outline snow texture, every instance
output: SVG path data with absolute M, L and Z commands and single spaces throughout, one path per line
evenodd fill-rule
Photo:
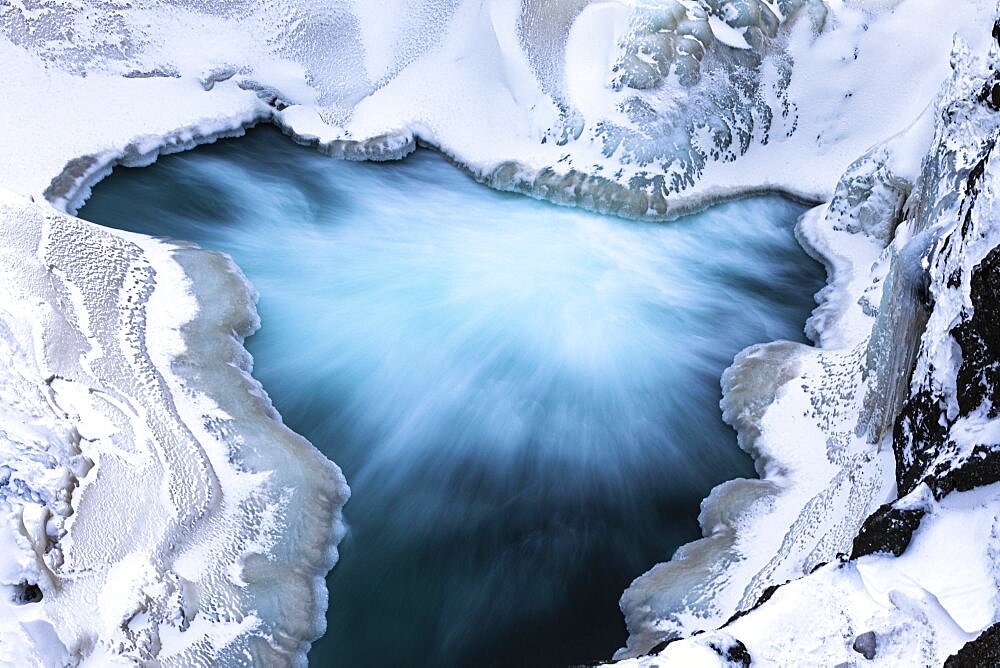
M 975 319 L 977 295 L 990 293 L 989 271 L 973 274 L 996 244 L 991 229 L 993 116 L 1000 94 L 982 57 L 993 9 L 978 1 L 892 0 L 662 0 L 655 2 L 564 0 L 219 1 L 0 0 L 0 176 L 3 261 L 0 273 L 0 507 L 2 522 L 0 658 L 54 665 L 86 659 L 176 663 L 299 663 L 323 628 L 324 574 L 333 564 L 347 488 L 335 467 L 284 427 L 254 380 L 240 340 L 256 326 L 252 291 L 227 258 L 91 226 L 70 216 L 114 164 L 139 165 L 266 120 L 334 157 L 381 160 L 403 157 L 420 141 L 438 147 L 487 185 L 610 213 L 664 220 L 728 197 L 773 189 L 824 202 L 799 223 L 799 239 L 829 268 L 830 281 L 808 326 L 816 348 L 780 342 L 745 350 L 725 376 L 723 411 L 756 461 L 760 479 L 727 482 L 705 500 L 701 520 L 706 536 L 637 580 L 621 599 L 631 636 L 621 658 L 659 651 L 663 657 L 745 663 L 751 655 L 780 663 L 808 650 L 819 661 L 942 659 L 997 619 L 992 602 L 955 603 L 984 582 L 996 583 L 984 557 L 963 579 L 937 577 L 960 531 L 964 545 L 992 546 L 990 466 L 989 446 L 994 422 L 992 391 L 990 330 Z M 837 558 L 897 534 L 914 538 L 843 562 Z M 770 596 L 770 600 L 722 629 L 665 645 L 670 639 L 719 626 Z M 937 105 L 929 107 L 953 62 L 956 68 Z M 956 32 L 968 45 L 950 51 Z
M 0 200 L 0 218 L 5 242 L 0 272 L 3 417 L 0 442 L 0 503 L 3 558 L 0 562 L 0 662 L 63 665 L 83 658 L 182 665 L 237 662 L 244 656 L 264 663 L 296 661 L 323 627 L 324 577 L 336 556 L 333 546 L 346 489 L 338 470 L 305 442 L 280 424 L 259 386 L 250 379 L 242 338 L 256 327 L 253 298 L 239 272 L 222 256 L 171 247 L 160 242 L 107 231 L 5 191 Z M 208 274 L 193 292 L 190 278 Z
M 804 566 L 817 569 L 784 585 L 775 580 L 757 601 L 743 600 L 740 613 L 712 632 L 658 645 L 650 654 L 623 663 L 627 665 L 680 664 L 700 652 L 710 666 L 733 663 L 721 648 L 738 647 L 754 662 L 768 664 L 857 665 L 862 658 L 873 665 L 993 665 L 1000 608 L 1000 439 L 997 310 L 1000 306 L 1000 236 L 997 191 L 1000 175 L 994 156 L 1000 124 L 1000 22 L 988 52 L 976 52 L 958 41 L 950 56 L 955 71 L 926 117 L 907 133 L 875 148 L 851 168 L 825 212 L 827 230 L 839 228 L 852 235 L 891 241 L 871 267 L 869 282 L 855 308 L 869 312 L 871 327 L 854 387 L 863 401 L 854 412 L 856 434 L 894 459 L 880 463 L 891 493 L 887 503 L 867 517 L 850 549 Z M 825 302 L 813 322 L 826 344 L 833 320 L 822 320 L 832 303 Z M 910 179 L 915 146 L 927 146 L 917 177 Z M 768 407 L 765 417 L 781 407 L 781 399 Z M 791 434 L 784 428 L 776 433 L 786 440 Z

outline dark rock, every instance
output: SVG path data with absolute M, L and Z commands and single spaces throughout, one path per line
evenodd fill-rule
M 945 662 L 945 668 L 980 668 L 990 666 L 1000 666 L 1000 624 L 995 624 L 982 633 L 978 638 L 969 642 L 956 653 L 948 658 Z
M 887 504 L 882 506 L 866 520 L 854 541 L 851 558 L 856 559 L 866 555 L 881 553 L 890 553 L 898 557 L 905 551 L 909 544 L 925 513 L 923 510 L 899 510 Z
M 24 581 L 15 586 L 12 602 L 18 605 L 22 605 L 39 602 L 44 598 L 41 590 L 37 584 Z
M 986 417 L 993 419 L 1000 415 L 1000 342 L 1000 248 L 995 248 L 973 270 L 970 285 L 970 292 L 973 309 L 971 316 L 953 329 L 951 334 L 962 350 L 962 361 L 956 377 L 956 396 L 959 407 L 959 417 L 969 415 L 986 405 Z M 1000 481 L 1000 444 L 980 443 L 974 449 L 971 458 L 956 465 L 940 464 L 934 468 L 928 481 L 937 498 L 941 498 L 953 491 L 965 491 Z M 911 479 L 917 474 L 914 470 Z
M 872 630 L 856 637 L 852 646 L 854 650 L 869 660 L 874 659 L 877 653 L 877 639 L 876 635 Z
M 934 395 L 925 390 L 915 394 L 906 400 L 894 426 L 893 447 L 896 463 L 897 488 L 900 497 L 910 493 L 926 476 L 929 468 L 947 440 L 949 427 L 942 408 Z
M 750 668 L 752 661 L 752 657 L 743 642 L 735 638 L 732 638 L 732 643 L 726 646 L 714 642 L 709 644 L 711 648 L 731 665 L 740 666 L 743 668 Z
M 963 492 L 1000 481 L 1000 447 L 993 445 L 977 445 L 973 450 L 972 456 L 967 462 L 956 468 L 942 466 L 941 470 L 936 472 L 936 477 L 929 481 L 929 485 L 934 492 L 936 498 L 941 498 L 953 491 Z
M 974 310 L 971 317 L 955 328 L 951 333 L 962 349 L 963 359 L 957 377 L 958 400 L 961 413 L 965 415 L 977 410 L 987 398 L 991 402 L 989 417 L 996 417 L 1000 408 L 1000 366 L 996 363 L 1000 358 L 1000 248 L 996 248 L 973 270 L 970 288 L 971 298 Z
M 1000 248 L 995 248 L 972 272 L 970 287 L 973 310 L 950 334 L 962 350 L 962 361 L 956 379 L 956 392 L 960 415 L 947 418 L 943 399 L 935 392 L 925 388 L 906 400 L 895 425 L 893 439 L 898 490 L 901 497 L 911 492 L 921 482 L 927 481 L 938 498 L 956 489 L 966 489 L 1000 480 L 1000 461 L 991 455 L 993 448 L 984 447 L 970 461 L 944 464 L 948 451 L 958 450 L 948 439 L 949 429 L 957 419 L 971 414 L 985 404 L 989 406 L 988 418 L 997 417 L 1000 402 L 1000 338 Z M 986 144 L 965 178 L 964 196 L 960 209 L 963 218 L 961 228 L 945 239 L 940 254 L 966 253 L 964 246 L 973 230 L 973 212 L 984 185 L 986 169 L 997 144 L 995 140 Z M 987 84 L 981 96 L 984 102 L 992 104 L 994 83 L 1000 87 L 1000 80 L 995 76 Z M 950 287 L 958 288 L 962 280 L 959 273 L 948 280 Z M 962 474 L 953 474 L 952 469 L 967 466 L 975 468 Z
M 778 589 L 782 585 L 771 585 L 764 589 L 764 590 L 756 602 L 750 607 L 744 610 L 737 611 L 719 628 L 724 628 L 762 605 L 768 601 Z

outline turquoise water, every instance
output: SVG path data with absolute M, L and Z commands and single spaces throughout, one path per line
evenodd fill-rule
M 247 342 L 259 377 L 288 424 L 342 466 L 354 493 L 344 513 L 351 528 L 331 577 L 327 635 L 314 645 L 309 661 L 316 666 L 501 666 L 564 665 L 608 657 L 626 638 L 617 600 L 631 580 L 698 535 L 698 503 L 714 485 L 753 472 L 719 415 L 719 377 L 736 353 L 748 344 L 782 338 L 802 340 L 801 328 L 825 275 L 796 245 L 791 227 L 804 207 L 773 195 L 729 203 L 670 224 L 638 223 L 604 217 L 485 189 L 434 152 L 422 150 L 396 164 L 340 162 L 295 145 L 269 127 L 242 138 L 163 158 L 148 169 L 120 169 L 98 186 L 80 216 L 111 227 L 185 240 L 231 254 L 259 290 L 263 328 Z

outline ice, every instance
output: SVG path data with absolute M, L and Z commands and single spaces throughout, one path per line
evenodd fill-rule
M 4 124 L 50 137 L 26 170 L 5 166 L 1 181 L 21 192 L 39 194 L 71 159 L 97 155 L 101 164 L 116 160 L 134 139 L 198 127 L 204 136 L 266 117 L 319 143 L 364 142 L 376 137 L 414 136 L 436 145 L 490 184 L 631 216 L 675 216 L 716 199 L 766 187 L 814 197 L 828 195 L 840 174 L 868 147 L 913 122 L 947 73 L 947 47 L 955 30 L 989 19 L 982 4 L 964 0 L 930 23 L 928 2 L 908 0 L 891 11 L 864 12 L 848 3 L 731 1 L 725 3 L 666 0 L 660 3 L 459 1 L 399 0 L 387 6 L 344 2 L 217 3 L 191 1 L 141 4 L 66 3 L 35 12 L 14 3 L 0 11 L 8 94 L 37 103 L 4 109 Z M 214 71 L 228 74 L 204 91 Z M 76 101 L 71 109 L 54 102 L 69 95 Z M 88 126 L 74 127 L 73 119 L 92 119 Z
M 840 197 L 826 209 L 827 225 L 803 225 L 804 237 L 815 245 L 817 232 L 864 236 L 889 242 L 879 258 L 836 292 L 861 294 L 859 301 L 823 304 L 813 326 L 825 336 L 823 355 L 868 329 L 861 348 L 865 353 L 861 376 L 845 376 L 866 396 L 862 404 L 842 415 L 857 422 L 852 439 L 828 439 L 828 457 L 843 456 L 845 446 L 863 448 L 862 438 L 883 454 L 891 450 L 894 461 L 878 475 L 888 496 L 882 510 L 911 520 L 893 525 L 874 515 L 865 523 L 865 540 L 825 560 L 833 562 L 780 588 L 762 605 L 744 599 L 750 613 L 727 622 L 724 629 L 742 641 L 756 661 L 783 663 L 789 658 L 824 665 L 852 664 L 862 652 L 877 665 L 939 665 L 964 647 L 976 658 L 993 642 L 985 633 L 1000 615 L 997 593 L 998 515 L 996 381 L 992 347 L 996 290 L 995 167 L 991 158 L 998 128 L 991 92 L 997 76 L 998 48 L 973 49 L 959 40 L 951 54 L 954 72 L 922 122 L 860 159 L 841 183 Z M 679 660 L 689 644 L 704 646 L 705 642 L 694 636 L 637 663 Z M 837 398 L 828 395 L 819 413 L 828 428 L 839 411 Z M 769 412 L 781 409 L 780 399 L 767 407 Z M 873 473 L 868 465 L 854 483 Z M 840 272 L 834 263 L 834 287 Z M 837 324 L 855 321 L 848 329 Z
M 729 203 L 670 225 L 617 220 L 488 190 L 431 151 L 419 150 L 397 165 L 346 164 L 293 145 L 271 128 L 258 128 L 243 139 L 169 158 L 146 170 L 121 170 L 97 188 L 80 215 L 104 225 L 187 239 L 231 254 L 261 291 L 262 330 L 249 342 L 257 377 L 270 389 L 286 421 L 344 468 L 355 494 L 346 511 L 352 529 L 344 557 L 331 576 L 330 629 L 312 658 L 348 665 L 365 661 L 365 647 L 378 642 L 382 652 L 369 663 L 462 664 L 487 657 L 505 664 L 531 660 L 526 647 L 509 641 L 529 634 L 535 651 L 572 661 L 610 654 L 623 635 L 616 602 L 628 581 L 696 535 L 697 504 L 718 481 L 753 473 L 718 414 L 719 376 L 740 347 L 778 337 L 801 339 L 801 326 L 824 275 L 796 244 L 791 228 L 803 207 L 774 196 Z
M 859 639 L 867 637 L 871 666 L 939 665 L 995 620 L 998 571 L 996 566 L 997 484 L 953 496 L 934 508 L 901 558 L 876 554 L 853 562 L 831 564 L 802 579 L 780 588 L 765 605 L 725 626 L 725 632 L 743 643 L 755 662 L 784 665 L 794 662 L 815 665 L 860 664 L 863 646 Z M 622 663 L 626 666 L 679 665 L 709 648 L 712 633 L 672 644 L 656 656 Z M 706 656 L 701 665 L 712 665 L 710 656 Z
M 800 224 L 799 235 L 833 272 L 810 327 L 819 350 L 775 346 L 749 351 L 726 378 L 751 390 L 727 398 L 726 412 L 743 425 L 745 446 L 758 456 L 765 487 L 730 486 L 714 493 L 705 508 L 706 527 L 740 566 L 723 572 L 712 566 L 718 553 L 691 546 L 681 556 L 705 552 L 685 573 L 703 583 L 691 608 L 653 587 L 638 597 L 651 605 L 626 611 L 637 635 L 630 652 L 644 651 L 665 635 L 718 624 L 771 583 L 796 576 L 843 551 L 866 513 L 936 465 L 961 468 L 983 454 L 956 390 L 963 356 L 948 331 L 970 313 L 969 276 L 993 243 L 989 211 L 970 217 L 970 236 L 930 227 L 964 190 L 955 178 L 988 161 L 960 139 L 982 136 L 979 116 L 960 116 L 952 133 L 934 136 L 914 125 L 949 75 L 950 60 L 965 68 L 988 41 L 993 9 L 984 2 L 915 0 L 866 4 L 842 1 L 617 2 L 397 1 L 377 12 L 374 2 L 81 1 L 0 3 L 0 78 L 6 101 L 0 109 L 0 168 L 6 264 L 0 301 L 12 365 L 3 368 L 5 434 L 16 494 L 6 498 L 13 545 L 11 564 L 41 589 L 44 604 L 23 606 L 5 639 L 53 649 L 47 660 L 60 661 L 63 651 L 49 642 L 55 627 L 66 652 L 110 659 L 114 652 L 151 653 L 158 620 L 174 613 L 192 577 L 207 591 L 243 593 L 203 603 L 234 612 L 196 630 L 220 655 L 274 629 L 279 609 L 302 610 L 304 618 L 288 620 L 288 645 L 253 644 L 254 650 L 297 661 L 320 629 L 321 573 L 331 565 L 337 508 L 347 494 L 335 472 L 277 424 L 261 389 L 245 379 L 247 361 L 230 329 L 212 330 L 204 351 L 180 345 L 176 332 L 193 314 L 194 297 L 177 292 L 194 277 L 195 292 L 221 310 L 200 284 L 236 290 L 238 273 L 219 259 L 209 269 L 149 241 L 93 230 L 40 204 L 43 199 L 71 213 L 114 163 L 145 164 L 163 151 L 182 150 L 266 120 L 336 156 L 399 158 L 421 141 L 434 145 L 488 185 L 609 213 L 665 219 L 723 199 L 774 189 L 827 203 Z M 933 595 L 901 595 L 893 613 L 879 618 L 900 658 L 920 662 L 963 638 Z M 130 541 L 142 544 L 163 572 L 130 571 L 149 599 L 151 612 L 105 635 L 98 615 L 81 618 L 108 567 L 128 557 Z M 887 429 L 904 391 L 909 360 L 916 359 L 909 399 L 924 397 L 950 427 L 961 413 L 966 419 L 940 449 L 902 448 L 903 477 L 895 482 Z M 282 443 L 317 466 L 293 474 L 331 494 L 323 511 L 276 493 L 278 457 L 253 443 Z M 254 589 L 271 564 L 263 556 L 242 561 L 228 537 L 312 570 L 283 591 Z M 911 261 L 931 255 L 929 292 L 935 304 L 918 344 L 896 346 L 889 336 L 899 329 L 915 339 L 921 323 L 904 312 L 921 298 Z M 59 589 L 46 576 L 58 554 L 69 564 L 102 564 Z M 169 574 L 174 560 L 191 569 L 178 535 L 212 556 L 204 573 Z M 120 511 L 124 489 L 137 491 L 133 502 L 164 510 L 148 527 Z M 947 101 L 971 100 L 990 86 L 968 73 L 955 79 Z M 913 156 L 930 155 L 931 142 L 946 147 L 918 195 Z M 242 428 L 253 432 L 242 455 L 250 468 L 234 472 L 223 451 Z M 164 657 L 195 660 L 164 625 Z M 757 396 L 749 381 L 770 375 L 794 379 Z M 290 547 L 309 526 L 326 527 L 307 551 Z M 265 530 L 285 522 L 275 508 L 294 508 L 302 521 L 287 531 Z M 207 517 L 224 517 L 215 538 L 196 533 Z M 868 149 L 909 128 L 908 137 L 881 154 Z M 236 309 L 233 330 L 248 333 L 254 318 Z M 245 615 L 252 591 L 261 597 L 257 617 Z M 244 365 L 212 368 L 204 354 Z M 267 499 L 242 506 L 219 502 L 230 497 Z M 204 386 L 171 368 L 176 357 Z M 271 523 L 240 534 L 251 516 Z M 927 618 L 946 643 L 921 630 Z M 927 643 L 900 641 L 905 628 Z M 955 32 L 969 44 L 951 53 Z M 832 582 L 831 598 L 849 591 Z M 869 605 L 861 594 L 843 600 Z
M 4 643 L 14 641 L 27 656 L 111 654 L 137 661 L 155 658 L 168 665 L 221 660 L 247 654 L 263 661 L 300 662 L 308 643 L 322 631 L 326 602 L 323 578 L 335 558 L 339 511 L 347 492 L 337 469 L 277 421 L 258 385 L 249 379 L 241 338 L 256 326 L 250 291 L 237 271 L 217 256 L 179 260 L 184 252 L 150 240 L 110 233 L 20 197 L 4 193 L 1 203 L 5 237 L 3 340 L 13 366 L 4 366 L 4 414 L 5 481 L 3 502 L 7 548 L 0 576 L 8 600 L 32 598 L 15 592 L 37 586 L 40 602 L 27 601 L 5 618 Z M 205 325 L 197 316 L 207 310 L 217 335 L 195 337 Z M 189 277 L 206 272 L 205 262 L 214 263 L 193 292 Z M 193 624 L 200 632 L 177 634 Z M 228 313 L 214 305 L 220 299 L 228 305 Z M 205 395 L 209 386 L 229 390 Z

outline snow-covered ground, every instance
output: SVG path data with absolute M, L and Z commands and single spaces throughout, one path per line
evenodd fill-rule
M 975 54 L 959 43 L 953 53 L 955 71 L 933 107 L 911 131 L 877 147 L 849 173 L 832 204 L 802 222 L 802 234 L 815 248 L 817 232 L 826 233 L 827 256 L 845 251 L 843 232 L 828 233 L 848 219 L 870 221 L 848 235 L 876 240 L 895 226 L 892 242 L 873 264 L 855 263 L 863 280 L 825 295 L 840 300 L 820 307 L 812 324 L 821 331 L 823 349 L 811 354 L 821 359 L 856 342 L 860 356 L 835 392 L 849 391 L 858 403 L 853 411 L 830 410 L 842 403 L 828 391 L 812 403 L 820 415 L 846 417 L 847 438 L 863 449 L 865 441 L 881 471 L 869 464 L 852 473 L 852 487 L 880 472 L 890 502 L 868 517 L 850 548 L 801 564 L 811 575 L 785 572 L 768 584 L 791 583 L 768 592 L 764 604 L 746 597 L 737 608 L 752 611 L 722 625 L 722 630 L 671 643 L 636 664 L 678 663 L 696 655 L 726 664 L 745 655 L 766 663 L 789 663 L 792 657 L 809 665 L 854 665 L 863 657 L 880 665 L 940 665 L 969 643 L 957 665 L 992 665 L 996 660 L 996 639 L 976 639 L 1000 620 L 1000 570 L 997 566 L 1000 513 L 997 416 L 997 262 L 997 171 L 991 160 L 1000 129 L 998 74 L 1000 44 L 994 43 L 988 53 Z M 770 432 L 782 440 L 795 437 L 796 415 L 778 415 Z M 764 413 L 765 422 L 800 388 L 798 379 Z M 921 164 L 914 161 L 916 146 L 930 147 Z M 852 179 L 861 195 L 848 203 Z M 853 308 L 855 325 L 844 330 L 835 323 L 850 321 Z M 827 438 L 828 454 L 842 439 Z M 869 313 L 870 326 L 862 328 L 863 312 Z M 934 129 L 930 143 L 924 125 Z M 834 288 L 842 271 L 835 267 Z M 866 258 L 854 248 L 851 258 Z M 826 425 L 824 434 L 839 436 Z M 739 360 L 729 374 L 739 373 Z
M 4 243 L 0 280 L 3 363 L 0 380 L 3 395 L 0 482 L 2 554 L 0 561 L 0 662 L 22 665 L 33 657 L 45 665 L 63 665 L 87 657 L 100 662 L 157 659 L 167 665 L 236 660 L 242 655 L 296 659 L 323 627 L 326 594 L 323 577 L 333 562 L 339 510 L 348 492 L 339 471 L 305 441 L 280 425 L 261 390 L 246 374 L 250 362 L 240 343 L 256 325 L 252 297 L 237 269 L 223 256 L 175 248 L 154 240 L 110 232 L 17 195 L 5 194 L 0 201 Z
M 322 629 L 323 576 L 334 560 L 346 487 L 336 468 L 283 426 L 252 379 L 240 339 L 255 327 L 251 289 L 224 257 L 91 226 L 69 216 L 114 163 L 138 165 L 266 120 L 331 154 L 357 159 L 400 158 L 419 141 L 437 146 L 488 185 L 612 213 L 665 219 L 725 197 L 774 189 L 825 203 L 800 221 L 799 237 L 830 269 L 830 282 L 809 325 L 816 348 L 778 342 L 744 351 L 725 375 L 723 410 L 757 463 L 761 480 L 727 482 L 706 499 L 701 519 L 706 536 L 637 580 L 621 599 L 631 636 L 622 658 L 657 649 L 682 665 L 688 658 L 847 661 L 869 654 L 887 663 L 938 662 L 997 620 L 992 472 L 992 330 L 974 316 L 992 284 L 973 270 L 994 246 L 991 156 L 1000 97 L 989 58 L 993 7 L 982 1 L 888 0 L 667 0 L 629 3 L 579 0 L 396 0 L 392 2 L 14 0 L 0 3 L 0 219 L 4 260 L 0 277 L 0 535 L 0 582 L 8 591 L 0 621 L 0 659 L 34 657 L 42 664 L 115 657 L 183 664 L 224 661 L 299 662 Z M 896 558 L 858 548 L 911 524 L 913 537 Z M 720 626 L 770 593 L 770 600 L 719 630 L 662 646 L 670 638 Z M 958 554 L 973 561 L 959 572 L 945 572 Z M 983 461 L 970 480 L 956 472 Z

